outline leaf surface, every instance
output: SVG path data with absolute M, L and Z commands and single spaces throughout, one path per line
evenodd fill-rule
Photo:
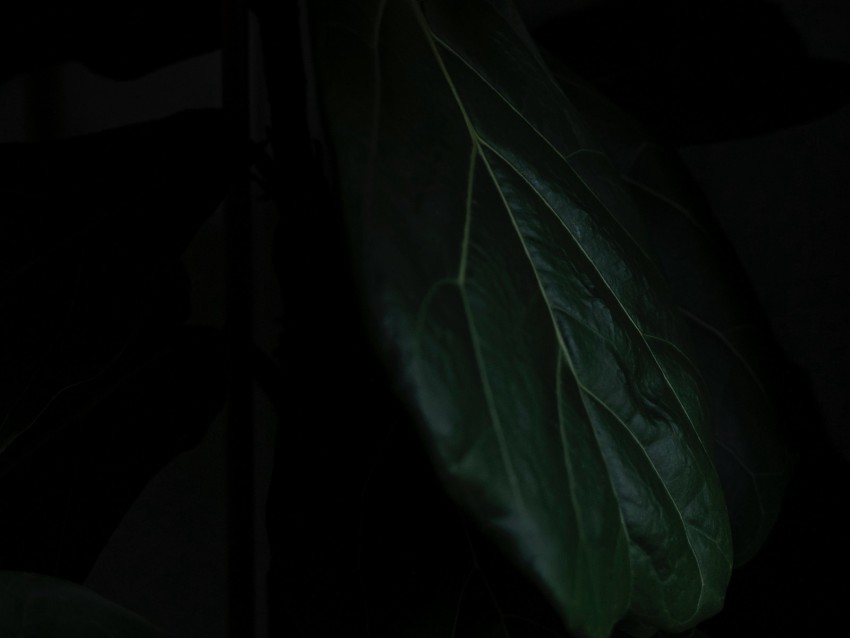
M 376 338 L 410 408 L 415 412 L 437 469 L 451 493 L 551 600 L 573 632 L 605 637 L 623 617 L 668 630 L 684 630 L 720 608 L 731 567 L 730 535 L 724 500 L 714 468 L 701 379 L 689 356 L 686 332 L 651 253 L 639 215 L 619 177 L 580 116 L 552 78 L 510 5 L 498 2 L 314 2 L 318 72 L 352 234 L 354 256 Z
M 695 357 L 709 390 L 711 421 L 714 438 L 714 461 L 720 477 L 730 514 L 736 567 L 746 563 L 763 544 L 777 519 L 795 460 L 776 409 L 788 399 L 778 396 L 776 371 L 785 369 L 767 322 L 739 262 L 707 204 L 679 158 L 644 127 L 569 72 L 556 65 L 558 80 L 596 132 L 600 130 L 603 146 L 624 179 L 650 231 L 652 246 L 691 334 Z M 549 59 L 550 67 L 558 63 Z
M 165 633 L 136 614 L 105 599 L 86 587 L 56 578 L 23 572 L 0 571 L 0 633 L 5 636 L 37 636 L 41 638 L 163 638 Z

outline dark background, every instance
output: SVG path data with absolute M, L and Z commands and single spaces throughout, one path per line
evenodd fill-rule
M 745 268 L 782 350 L 803 374 L 795 433 L 802 459 L 775 536 L 761 555 L 733 579 L 726 611 L 706 627 L 714 637 L 740 635 L 745 628 L 792 636 L 791 628 L 821 628 L 842 617 L 850 562 L 839 515 L 845 503 L 850 439 L 846 385 L 850 360 L 850 276 L 847 245 L 850 238 L 850 132 L 850 6 L 842 0 L 784 0 L 775 4 L 756 2 L 573 2 L 566 18 L 560 19 L 565 4 L 554 1 L 524 3 L 530 26 L 580 73 L 680 150 Z M 174 34 L 157 39 L 141 20 L 115 12 L 112 35 L 93 36 L 91 16 L 106 9 L 93 2 L 87 16 L 60 15 L 46 4 L 39 12 L 18 11 L 14 20 L 5 33 L 3 59 L 29 61 L 5 73 L 0 89 L 0 143 L 68 138 L 222 104 L 221 52 L 204 34 L 216 20 L 175 19 Z M 83 582 L 94 590 L 186 638 L 226 636 L 228 603 L 225 465 L 225 412 L 221 409 L 186 452 L 175 453 L 134 498 Z M 225 316 L 225 225 L 220 207 L 206 217 L 183 254 L 192 294 L 189 323 L 222 329 Z M 253 260 L 255 339 L 262 352 L 273 353 L 279 346 L 284 301 L 274 267 L 279 211 L 255 183 Z M 265 525 L 266 503 L 275 455 L 276 417 L 267 394 L 255 391 L 257 593 L 258 637 L 269 629 L 266 577 L 271 555 Z M 251 21 L 251 127 L 254 140 L 265 141 L 271 119 L 258 24 Z M 152 69 L 132 65 L 158 51 L 171 51 Z M 302 100 L 298 78 L 282 83 L 293 100 Z M 279 590 L 272 594 L 272 609 L 286 603 Z M 287 503 L 273 499 L 268 506 L 287 512 Z M 185 41 L 186 49 L 178 52 L 168 43 Z M 311 421 L 308 415 L 298 412 L 294 420 Z M 136 55 L 117 54 L 135 47 Z

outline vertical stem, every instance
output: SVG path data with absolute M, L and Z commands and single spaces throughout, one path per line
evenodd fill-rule
M 251 245 L 252 226 L 248 168 L 243 160 L 250 140 L 250 118 L 248 13 L 244 0 L 221 0 L 222 20 L 222 96 L 227 126 L 227 136 L 234 164 L 224 211 L 227 242 L 226 249 L 227 267 L 225 328 L 229 355 L 229 405 L 226 442 L 228 549 L 227 563 L 229 608 L 228 613 L 229 635 L 234 638 L 255 638 L 255 585 L 254 462 L 253 455 L 254 439 L 253 386 L 250 373 L 250 355 L 252 344 L 252 268 Z
M 335 223 L 323 198 L 328 196 L 329 188 L 322 180 L 321 166 L 313 147 L 308 106 L 307 59 L 307 18 L 304 0 L 281 2 L 274 0 L 254 0 L 252 7 L 258 19 L 263 66 L 271 125 L 270 140 L 274 164 L 271 176 L 279 222 L 274 241 L 274 266 L 280 288 L 282 309 L 280 342 L 274 354 L 283 369 L 298 370 L 298 377 L 278 386 L 277 394 L 290 412 L 307 409 L 309 393 L 315 390 L 310 380 L 317 379 L 315 359 L 321 359 L 313 345 L 319 332 L 315 318 L 324 316 L 329 304 L 345 303 L 305 271 L 306 238 L 322 238 L 323 250 L 335 257 L 334 248 L 328 241 L 335 231 Z M 308 490 L 299 484 L 308 465 L 305 456 L 322 448 L 316 430 L 285 422 L 282 412 L 278 411 L 273 473 L 267 498 L 266 519 L 270 552 L 270 563 L 266 585 L 270 636 L 310 637 L 308 615 L 317 590 L 311 578 L 304 579 L 303 565 L 310 560 L 291 548 L 307 545 L 301 539 L 323 533 L 320 522 L 317 526 L 315 486 Z M 296 158 L 286 164 L 284 158 Z

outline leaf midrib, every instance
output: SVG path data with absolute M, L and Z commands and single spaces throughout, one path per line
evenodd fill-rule
M 475 73 L 481 78 L 480 73 L 475 69 L 461 56 L 444 43 L 440 41 L 430 28 L 426 19 L 421 10 L 415 3 L 411 1 L 411 7 L 440 69 L 458 107 L 477 153 L 473 151 L 473 157 L 477 154 L 485 165 L 511 219 L 512 223 L 530 263 L 534 264 L 519 228 L 513 212 L 499 186 L 491 165 L 483 151 L 485 146 L 492 152 L 498 156 L 527 183 L 529 182 L 521 172 L 481 138 L 472 122 L 461 97 L 454 83 L 437 46 L 438 43 L 468 66 Z M 608 290 L 623 314 L 641 340 L 676 401 L 696 437 L 703 454 L 708 455 L 705 445 L 690 414 L 683 404 L 681 398 L 668 377 L 664 369 L 647 340 L 651 335 L 644 334 L 630 313 L 623 305 L 605 277 L 598 269 L 596 265 L 572 233 L 542 195 L 529 183 L 531 188 L 552 212 L 572 239 L 574 243 L 602 283 Z M 694 616 L 702 606 L 703 599 L 707 592 L 702 560 L 695 550 L 690 536 L 691 532 L 706 536 L 705 532 L 698 528 L 686 524 L 681 511 L 670 493 L 669 489 L 643 446 L 637 441 L 638 447 L 643 453 L 658 477 L 686 533 L 685 536 L 692 555 L 697 563 L 700 582 L 700 592 L 698 602 L 694 609 Z M 541 293 L 546 300 L 561 352 L 569 364 L 577 383 L 581 386 L 569 356 L 563 337 L 552 313 L 552 307 L 536 269 L 532 267 Z M 497 95 L 551 147 L 591 193 L 595 194 L 570 164 L 556 148 L 530 124 L 501 93 L 493 89 Z M 503 453 L 503 458 L 507 459 L 507 467 L 513 468 L 509 458 L 504 455 L 503 438 L 504 433 L 500 431 L 500 425 L 499 421 L 494 421 Z M 462 295 L 470 326 L 474 326 L 465 293 Z M 634 437 L 633 433 L 617 415 L 611 412 L 617 421 L 623 426 L 630 436 Z M 471 206 L 467 210 L 467 225 L 471 214 Z M 612 218 L 616 219 L 602 202 L 600 202 Z M 483 361 L 478 360 L 477 364 L 483 370 Z M 477 358 L 479 354 L 477 341 L 475 347 Z M 603 402 L 599 403 L 610 411 L 610 408 Z M 667 341 L 658 337 L 652 337 L 661 341 Z M 624 531 L 628 537 L 628 529 L 624 527 Z M 487 386 L 486 378 L 481 378 Z M 491 410 L 495 416 L 494 405 Z M 468 239 L 465 232 L 464 242 Z M 711 539 L 715 544 L 717 539 Z M 464 246 L 461 251 L 466 251 Z
M 561 152 L 500 92 L 476 69 L 460 54 L 430 31 L 423 16 L 421 21 L 424 33 L 429 40 L 432 49 L 442 72 L 462 113 L 473 143 L 479 146 L 483 145 L 496 154 L 520 176 L 544 202 L 563 226 L 617 303 L 625 316 L 640 336 L 694 432 L 705 455 L 710 457 L 694 422 L 659 362 L 653 350 L 646 340 L 648 336 L 667 344 L 682 352 L 676 345 L 663 338 L 646 334 L 639 327 L 629 312 L 622 304 L 605 277 L 598 269 L 593 261 L 563 222 L 536 189 L 514 165 L 481 138 L 467 113 L 462 100 L 434 43 L 438 43 L 459 60 L 497 95 L 565 164 L 608 214 L 609 218 L 618 225 L 636 248 L 646 257 L 641 247 L 602 200 Z M 482 160 L 487 163 L 486 157 L 481 152 Z
M 477 155 L 486 166 L 491 179 L 499 194 L 510 217 L 518 238 L 530 263 L 534 263 L 530 255 L 526 244 L 521 232 L 518 227 L 513 211 L 505 198 L 504 194 L 498 185 L 498 181 L 493 172 L 492 167 L 483 152 L 482 146 L 486 146 L 489 150 L 498 156 L 519 175 L 540 198 L 562 225 L 563 223 L 549 204 L 527 179 L 505 158 L 494 148 L 483 140 L 472 122 L 456 87 L 436 45 L 441 44 L 451 53 L 468 65 L 465 60 L 449 47 L 442 43 L 431 30 L 425 17 L 415 3 L 411 2 L 415 16 L 422 29 L 439 67 L 454 98 L 464 121 L 472 142 L 477 151 Z M 652 349 L 645 340 L 646 335 L 641 331 L 610 286 L 604 276 L 598 270 L 590 257 L 568 228 L 564 227 L 581 253 L 596 273 L 599 279 L 607 288 L 636 332 L 644 341 L 647 350 L 652 354 Z M 547 301 L 547 305 L 560 349 L 569 364 L 577 383 L 587 392 L 587 388 L 581 383 L 570 358 L 569 353 L 557 322 L 552 314 L 552 304 L 548 302 L 548 296 L 545 291 L 535 268 L 531 268 L 535 274 L 541 294 Z M 534 128 L 513 106 L 503 95 L 494 89 L 497 95 L 502 99 L 530 126 Z M 678 396 L 664 373 L 663 369 L 656 360 L 656 364 L 667 382 L 669 388 L 678 401 Z M 612 412 L 615 417 L 632 436 L 634 436 L 622 420 Z M 551 143 L 535 129 L 538 135 L 551 147 Z M 466 212 L 468 221 L 471 216 L 471 206 Z M 552 147 L 558 155 L 563 161 L 563 155 Z M 480 77 L 480 73 L 470 66 L 473 71 Z M 464 294 L 464 306 L 468 308 Z M 679 511 L 675 505 L 675 501 L 672 501 L 677 512 Z M 682 409 L 686 416 L 688 412 Z M 568 167 L 570 164 L 564 160 Z M 656 474 L 661 478 L 656 469 Z M 595 400 L 602 402 L 599 398 Z M 649 460 L 655 470 L 650 458 Z

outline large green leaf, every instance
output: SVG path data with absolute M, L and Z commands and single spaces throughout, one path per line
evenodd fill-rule
M 725 504 L 713 464 L 702 381 L 688 354 L 686 331 L 650 251 L 639 216 L 615 169 L 547 70 L 511 6 L 501 2 L 327 1 L 313 2 L 318 73 L 346 206 L 350 215 L 354 251 L 372 325 L 401 392 L 417 416 L 434 462 L 448 489 L 553 602 L 572 632 L 605 637 L 622 618 L 637 626 L 683 631 L 720 608 L 731 568 L 731 540 Z

